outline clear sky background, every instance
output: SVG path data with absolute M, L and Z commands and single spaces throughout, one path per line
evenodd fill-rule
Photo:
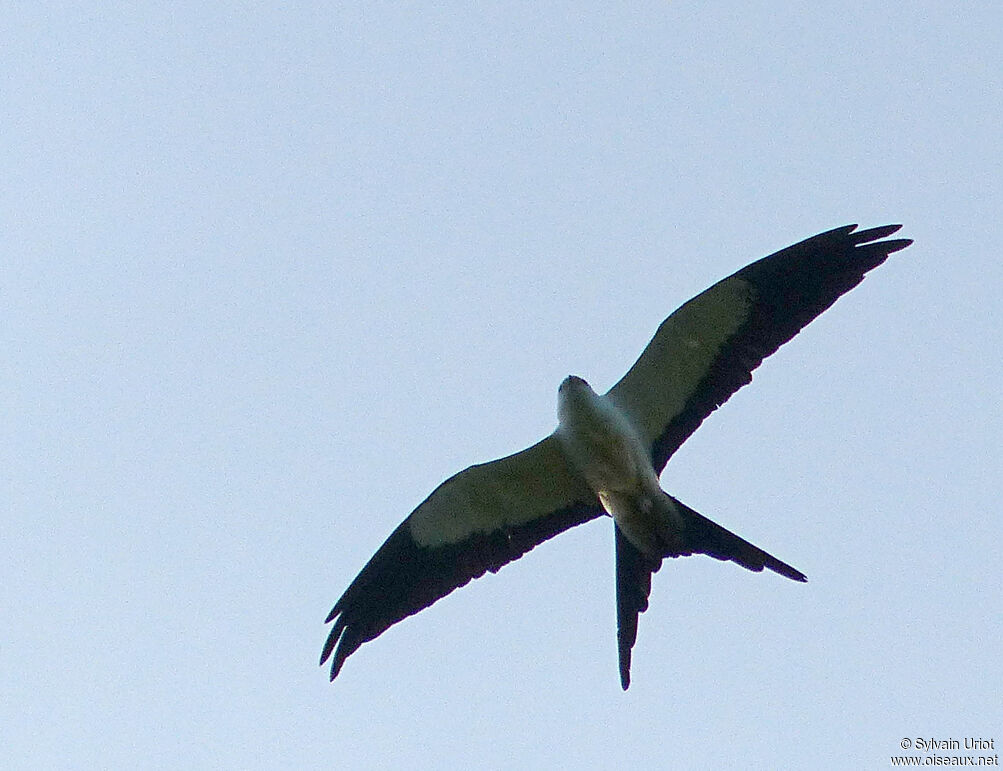
M 328 4 L 179 4 L 124 10 L 98 4 L 12 3 L 1 27 L 0 172 L 0 420 L 0 747 L 11 768 L 439 768 L 888 767 L 903 737 L 1003 737 L 1000 543 L 1003 154 L 1003 13 L 997 3 L 844 2 L 788 7 L 770 3 L 365 3 L 334 11 Z M 616 663 L 612 524 L 603 519 L 568 533 L 404 622 L 355 653 L 334 685 L 317 665 L 331 605 L 400 520 L 450 473 L 528 446 L 556 426 L 556 386 L 570 372 L 605 390 L 628 368 L 664 316 L 688 298 L 752 260 L 832 226 L 902 222 L 916 245 L 894 257 L 757 371 L 755 381 L 710 418 L 668 465 L 662 484 L 688 504 L 807 573 L 807 585 L 702 558 L 668 562 L 655 577 L 651 608 L 641 619 L 630 691 L 620 692 Z

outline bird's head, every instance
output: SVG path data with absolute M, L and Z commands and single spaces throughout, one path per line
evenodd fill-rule
M 588 383 L 581 377 L 574 375 L 570 375 L 562 381 L 559 387 L 559 395 L 567 395 L 585 389 L 589 391 L 592 390 Z
M 563 425 L 570 425 L 577 422 L 576 416 L 590 414 L 594 409 L 597 397 L 590 385 L 581 377 L 571 375 L 564 379 L 558 388 L 558 420 Z

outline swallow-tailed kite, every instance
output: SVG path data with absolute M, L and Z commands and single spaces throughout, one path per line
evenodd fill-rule
M 614 519 L 619 663 L 622 688 L 628 688 L 631 653 L 636 637 L 638 615 L 647 608 L 652 576 L 664 558 L 703 554 L 757 571 L 767 568 L 794 581 L 806 581 L 805 575 L 694 511 L 660 489 L 659 476 L 671 456 L 711 412 L 752 379 L 751 371 L 889 257 L 912 242 L 906 239 L 883 240 L 901 228 L 893 225 L 858 231 L 850 225 L 822 233 L 751 264 L 699 294 L 665 319 L 635 364 L 609 391 L 600 396 L 579 376 L 566 377 L 558 391 L 558 426 L 552 434 L 522 452 L 464 470 L 443 482 L 393 532 L 335 604 L 326 622 L 335 621 L 320 656 L 322 665 L 333 655 L 330 677 L 334 680 L 349 655 L 396 623 L 489 571 L 494 572 L 560 532 L 608 513 Z

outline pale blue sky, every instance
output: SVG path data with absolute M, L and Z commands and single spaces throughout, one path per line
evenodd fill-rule
M 0 519 L 0 747 L 13 768 L 447 768 L 886 767 L 903 737 L 1003 737 L 999 493 L 1003 167 L 1003 11 L 994 3 L 894 4 L 656 3 L 354 4 L 181 4 L 133 9 L 52 3 L 10 5 L 0 32 L 3 76 L 0 206 L 3 515 Z M 894 257 L 756 372 L 755 381 L 716 413 L 669 463 L 662 484 L 688 504 L 809 574 L 806 586 L 703 558 L 669 562 L 655 577 L 651 608 L 641 619 L 630 691 L 622 694 L 616 674 L 612 525 L 605 519 L 570 532 L 397 626 L 353 655 L 334 685 L 317 666 L 328 609 L 391 530 L 441 480 L 464 466 L 521 449 L 554 428 L 557 384 L 572 372 L 604 390 L 623 373 L 671 309 L 745 263 L 822 230 L 847 223 L 901 222 L 917 244 Z

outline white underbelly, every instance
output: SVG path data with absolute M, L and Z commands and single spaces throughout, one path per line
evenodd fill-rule
M 610 402 L 601 396 L 589 394 L 585 397 L 569 401 L 561 412 L 561 420 L 557 434 L 574 466 L 597 494 L 616 492 L 636 492 L 659 487 L 646 449 L 627 418 Z

